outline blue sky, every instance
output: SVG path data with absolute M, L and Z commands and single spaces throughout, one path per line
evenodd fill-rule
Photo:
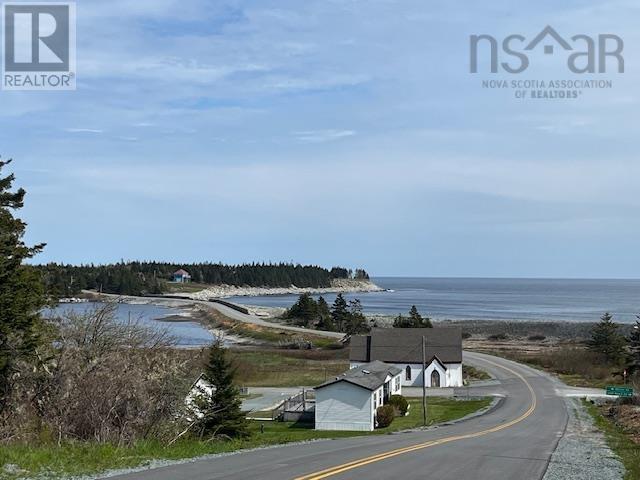
M 16 159 L 12 167 L 29 194 L 23 216 L 29 223 L 28 241 L 49 243 L 38 261 L 107 262 L 123 259 L 204 260 L 231 262 L 288 260 L 325 265 L 363 266 L 375 275 L 457 276 L 639 277 L 640 210 L 638 146 L 638 4 L 632 0 L 507 3 L 370 0 L 240 1 L 115 0 L 78 2 L 78 89 L 73 92 L 0 92 L 0 154 Z M 542 59 L 519 76 L 468 73 L 468 35 L 486 32 L 500 38 L 515 32 L 531 38 L 549 23 L 563 35 L 613 33 L 624 38 L 626 73 L 588 76 L 613 80 L 611 90 L 587 91 L 577 100 L 516 100 L 510 91 L 481 89 L 481 79 L 569 79 L 560 57 Z

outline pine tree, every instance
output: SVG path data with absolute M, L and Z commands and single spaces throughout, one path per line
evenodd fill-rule
M 333 321 L 329 307 L 325 299 L 321 295 L 317 302 L 318 329 L 328 331 L 335 331 L 335 325 Z
M 43 249 L 44 244 L 31 247 L 26 246 L 22 239 L 27 225 L 19 219 L 14 217 L 12 212 L 22 208 L 24 203 L 25 192 L 22 188 L 14 192 L 10 191 L 15 178 L 12 174 L 5 177 L 0 177 L 0 412 L 5 408 L 12 389 L 13 375 L 18 362 L 31 359 L 39 341 L 41 322 L 39 311 L 45 304 L 40 277 L 33 268 L 24 265 L 25 260 L 31 258 Z M 0 161 L 0 172 L 11 160 L 6 162 Z
M 632 328 L 631 333 L 628 339 L 629 347 L 629 362 L 627 368 L 629 374 L 632 375 L 635 373 L 640 373 L 640 315 L 638 315 L 638 319 L 635 324 Z
M 393 327 L 396 328 L 409 328 L 412 326 L 409 319 L 405 317 L 401 314 L 399 314 L 394 320 Z
M 618 365 L 625 357 L 625 351 L 626 339 L 618 331 L 618 325 L 613 322 L 613 317 L 607 312 L 601 317 L 601 321 L 592 328 L 591 334 L 591 338 L 588 342 L 588 348 L 593 351 L 602 354 L 607 361 Z
M 239 437 L 248 436 L 248 425 L 241 409 L 241 401 L 239 391 L 233 382 L 235 371 L 227 357 L 226 350 L 218 340 L 210 347 L 208 359 L 204 373 L 204 379 L 214 387 L 212 395 L 208 396 L 200 395 L 200 410 L 203 415 L 198 422 L 198 428 L 201 436 L 212 435 L 225 435 L 231 437 Z
M 338 294 L 332 306 L 331 311 L 331 315 L 333 322 L 335 326 L 338 331 L 343 332 L 349 319 L 349 314 L 347 301 L 346 301 L 341 293 Z
M 433 326 L 431 322 L 430 318 L 426 317 L 423 318 L 418 311 L 416 306 L 413 305 L 410 310 L 409 315 L 411 325 L 415 328 L 432 328 Z
M 367 320 L 363 313 L 360 300 L 355 299 L 349 302 L 348 322 L 346 323 L 345 333 L 349 335 L 361 334 L 362 333 L 367 333 L 370 329 L 368 325 Z
M 292 319 L 296 325 L 307 327 L 318 319 L 318 305 L 309 293 L 304 293 L 299 296 L 297 301 L 285 314 L 285 318 Z

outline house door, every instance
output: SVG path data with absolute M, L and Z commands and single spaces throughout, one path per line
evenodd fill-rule
M 431 376 L 431 387 L 439 388 L 441 386 L 440 383 L 440 375 L 438 371 L 437 370 L 433 370 Z

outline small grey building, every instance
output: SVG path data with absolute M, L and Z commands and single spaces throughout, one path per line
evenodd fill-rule
M 316 400 L 315 415 L 315 429 L 323 430 L 372 431 L 375 427 L 375 417 L 377 408 L 386 403 L 391 395 L 401 394 L 401 369 L 378 361 L 374 361 L 354 368 L 335 378 L 315 387 Z

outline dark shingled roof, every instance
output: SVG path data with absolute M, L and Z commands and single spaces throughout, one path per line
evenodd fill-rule
M 352 336 L 350 346 L 350 360 L 356 362 L 362 362 L 379 361 L 393 363 L 405 363 L 418 364 L 422 363 L 422 335 L 426 340 L 426 359 L 428 363 L 434 356 L 444 363 L 462 363 L 462 336 L 460 327 L 440 327 L 438 328 L 401 328 L 373 329 L 368 336 Z
M 374 361 L 350 370 L 335 378 L 315 387 L 316 390 L 339 382 L 344 381 L 369 390 L 373 391 L 381 387 L 385 382 L 387 376 L 393 377 L 400 374 L 402 370 L 394 366 L 389 365 L 379 361 Z

